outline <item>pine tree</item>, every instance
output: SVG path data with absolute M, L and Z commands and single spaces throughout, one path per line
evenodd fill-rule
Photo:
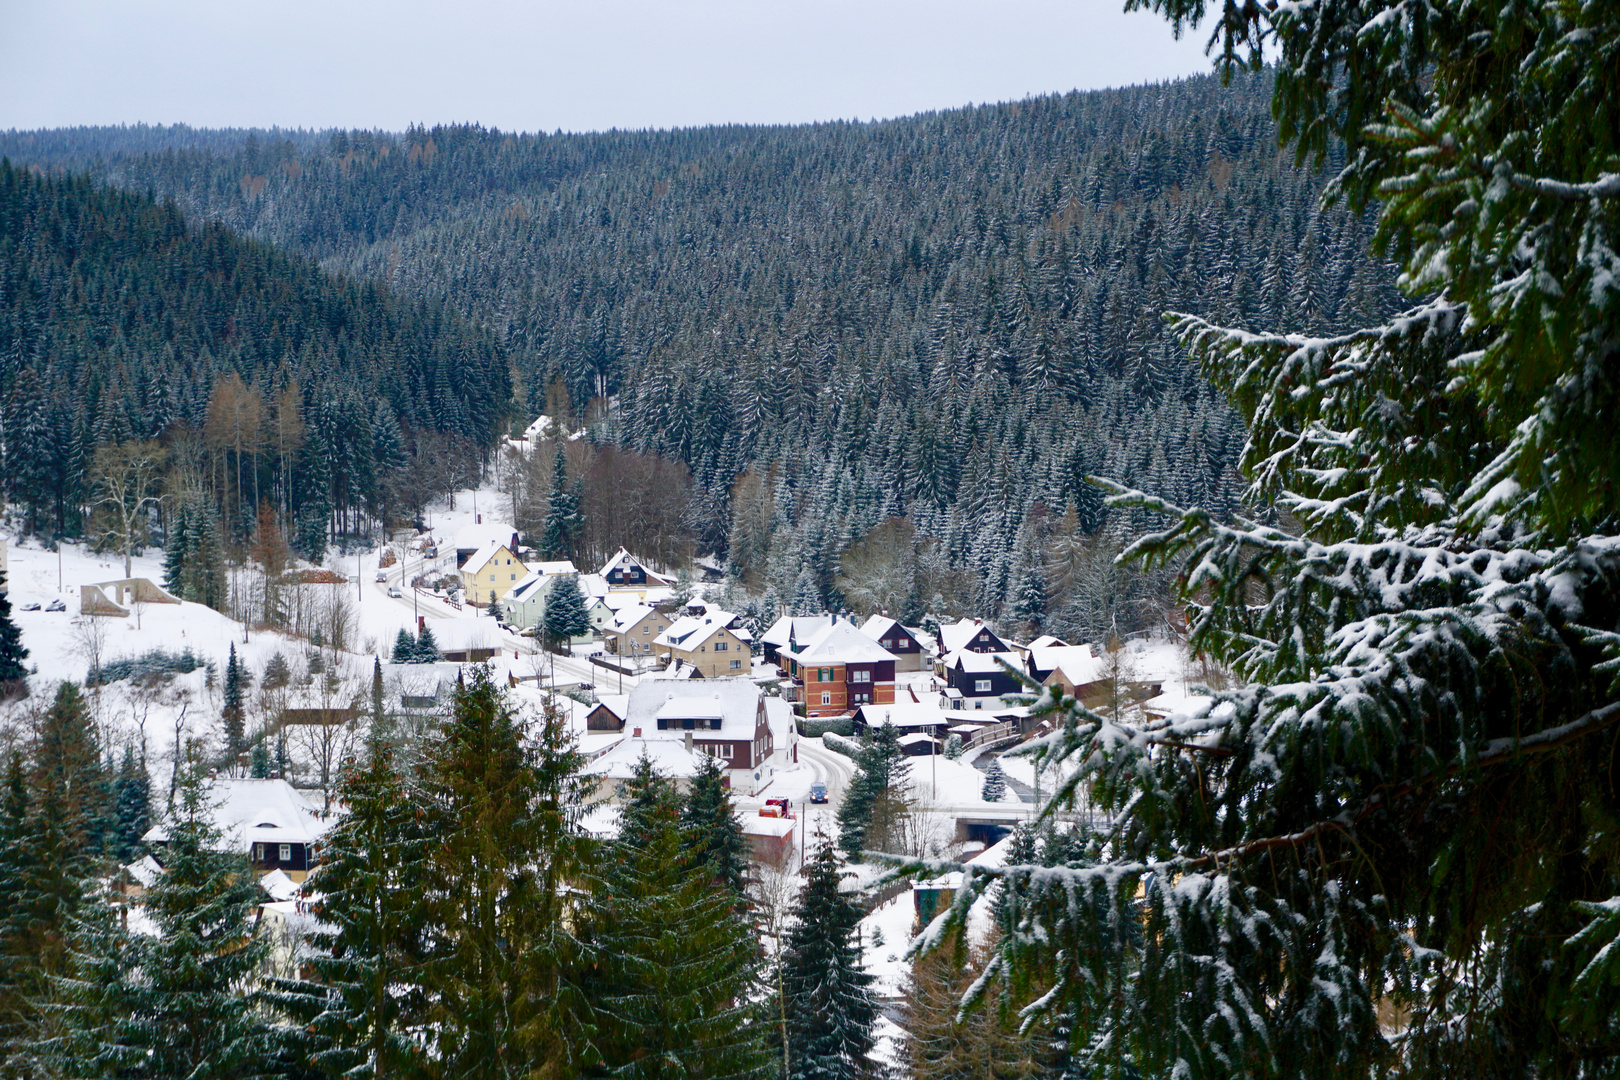
M 398 632 L 391 657 L 391 661 L 396 664 L 411 663 L 417 662 L 416 654 L 417 650 L 417 645 L 407 629 L 402 627 Z
M 850 857 L 858 859 L 863 850 L 888 848 L 897 842 L 900 820 L 906 811 L 905 793 L 909 769 L 895 726 L 886 723 L 874 731 L 870 740 L 857 755 L 857 770 L 846 790 L 844 801 L 839 810 L 840 844 Z
M 576 578 L 572 576 L 565 576 L 553 584 L 547 593 L 543 619 L 543 626 L 546 639 L 553 649 L 560 650 L 574 638 L 589 632 L 591 626 L 584 599 Z
M 958 934 L 952 933 L 928 954 L 915 958 L 905 983 L 901 1023 L 907 1034 L 906 1053 L 915 1080 L 1021 1080 L 1055 1073 L 1042 1068 L 1037 1040 L 1032 1033 L 1019 1033 L 1017 1017 L 1001 1016 L 993 1003 L 983 1002 L 960 1017 L 961 1003 L 986 965 L 986 948 L 959 949 Z
M 0 700 L 24 696 L 28 693 L 27 677 L 28 673 L 23 663 L 29 654 L 27 649 L 22 645 L 20 630 L 12 619 L 10 602 L 4 573 L 0 571 Z
M 143 850 L 142 837 L 152 825 L 152 802 L 151 781 L 144 756 L 138 759 L 132 746 L 126 745 L 114 785 L 114 792 L 117 824 L 112 846 L 114 858 L 121 863 L 127 863 L 137 858 Z
M 689 860 L 693 866 L 706 866 L 715 879 L 731 890 L 740 908 L 746 901 L 744 878 L 747 872 L 748 843 L 723 781 L 724 775 L 718 759 L 706 756 L 698 773 L 694 776 L 681 813 L 681 827 L 689 842 Z
M 249 775 L 254 778 L 264 779 L 269 776 L 271 768 L 271 757 L 267 738 L 261 735 L 253 744 L 250 752 Z
M 1004 771 L 1000 763 L 999 757 L 993 757 L 986 769 L 986 774 L 981 791 L 981 798 L 988 802 L 1000 802 L 1005 798 L 1006 790 L 1006 783 Z
M 414 663 L 434 663 L 441 661 L 442 657 L 430 626 L 424 622 L 414 646 Z
M 246 747 L 244 701 L 246 674 L 244 667 L 238 660 L 233 641 L 230 646 L 223 685 L 222 733 L 225 756 L 228 767 L 234 769 L 240 754 Z
M 265 1000 L 297 1023 L 281 1035 L 286 1056 L 327 1076 L 370 1078 L 403 1074 L 420 1065 L 429 1003 L 423 984 L 421 963 L 426 955 L 430 930 L 420 898 L 425 883 L 421 877 L 430 845 L 418 804 L 394 764 L 388 744 L 372 738 L 364 766 L 345 771 L 339 788 L 348 812 L 324 837 L 321 863 L 313 879 L 319 892 L 318 927 L 313 934 L 315 980 L 272 980 Z
M 95 1041 L 102 1055 L 122 1057 L 132 1063 L 130 1075 L 157 1077 L 233 1077 L 253 1074 L 262 1063 L 258 1056 L 268 1041 L 265 1025 L 245 987 L 263 963 L 270 939 L 253 934 L 251 915 L 258 894 L 245 854 L 231 851 L 213 821 L 203 758 L 194 746 L 189 749 L 168 836 L 160 856 L 164 870 L 143 898 L 146 913 L 156 926 L 157 936 L 133 936 L 115 971 L 102 971 L 104 977 L 118 980 L 106 988 L 99 1006 L 111 1019 L 83 1035 Z
M 272 655 L 266 664 L 261 680 L 261 686 L 267 690 L 272 690 L 284 688 L 291 682 L 291 669 L 284 655 L 278 651 Z
M 1245 686 L 1215 692 L 1208 706 L 1127 732 L 1109 715 L 1073 708 L 1045 756 L 1077 766 L 1058 793 L 1062 804 L 1083 789 L 1112 824 L 1102 865 L 1004 873 L 1020 883 L 1029 930 L 1004 938 L 1000 956 L 1033 1010 L 1082 1019 L 1075 1071 L 1199 1077 L 1596 1075 L 1611 1071 L 1619 1049 L 1620 857 L 1610 839 L 1618 810 L 1610 768 L 1620 744 L 1614 658 L 1620 651 L 1614 356 L 1616 294 L 1609 239 L 1620 225 L 1618 23 L 1610 5 L 1227 5 L 1215 34 L 1226 69 L 1273 60 L 1277 130 L 1301 155 L 1346 162 L 1327 192 L 1360 213 L 1378 199 L 1380 250 L 1399 260 L 1416 306 L 1385 323 L 1321 336 L 1228 329 L 1191 315 L 1172 315 L 1176 336 L 1248 420 L 1245 499 L 1285 528 L 1115 488 L 1114 507 L 1171 521 L 1131 550 L 1151 566 L 1176 565 L 1193 647 L 1232 667 Z M 1204 0 L 1151 0 L 1181 27 L 1207 13 Z
M 586 1075 L 657 1079 L 687 1076 L 764 1077 L 769 1063 L 757 1004 L 758 956 L 752 930 L 736 912 L 737 898 L 705 861 L 695 863 L 688 856 L 697 839 L 680 829 L 680 801 L 671 782 L 656 775 L 644 754 L 634 779 L 628 783 L 619 838 L 605 852 L 582 915 L 580 991 L 589 1008 L 595 1061 L 587 1064 Z
M 551 492 L 548 499 L 540 544 L 541 558 L 548 560 L 572 559 L 576 553 L 577 541 L 584 521 L 579 513 L 579 498 L 576 486 L 567 479 L 564 450 L 559 443 L 555 453 Z
M 574 775 L 583 761 L 574 750 L 561 713 L 549 708 L 532 745 L 514 708 L 485 666 L 476 665 L 470 682 L 456 688 L 451 716 L 423 768 L 428 803 L 423 825 L 435 838 L 422 865 L 427 915 L 440 929 L 424 962 L 422 984 L 432 1003 L 427 1021 L 436 1027 L 436 1054 L 441 1069 L 452 1075 L 514 1075 L 561 1070 L 572 1051 L 562 1037 L 571 1024 L 561 979 L 572 950 L 562 911 L 568 882 L 580 871 L 582 841 L 571 823 L 582 793 Z
M 815 854 L 805 870 L 805 882 L 795 913 L 795 923 L 788 938 L 783 977 L 788 1019 L 788 1077 L 792 1080 L 854 1080 L 871 1076 L 875 1071 L 868 1057 L 873 1048 L 877 1008 L 871 987 L 875 977 L 862 969 L 858 933 L 861 910 L 839 891 L 840 864 L 831 838 L 820 836 Z
M 953 734 L 947 738 L 944 748 L 944 756 L 949 760 L 955 760 L 960 758 L 964 752 L 963 742 L 961 736 Z
M 27 1002 L 38 995 L 41 977 L 40 958 L 33 942 L 34 882 L 38 876 L 36 864 L 39 857 L 32 833 L 33 808 L 20 751 L 10 754 L 0 805 L 0 1061 L 4 1061 L 5 1051 L 23 1038 L 33 1014 Z

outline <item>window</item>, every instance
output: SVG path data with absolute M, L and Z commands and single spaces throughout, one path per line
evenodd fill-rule
M 728 643 L 722 640 L 715 642 L 715 652 L 728 651 Z
M 893 643 L 891 639 L 886 638 L 881 641 L 881 646 L 886 649 L 890 649 L 893 647 Z
M 870 683 L 872 680 L 872 674 L 870 670 L 856 670 L 851 673 L 849 681 L 853 683 Z
M 992 684 L 990 679 L 978 679 L 975 684 L 975 693 L 987 693 L 991 691 Z
M 264 845 L 260 843 L 253 844 L 253 862 L 263 862 L 264 858 Z
M 726 744 L 721 744 L 719 748 L 719 756 L 730 760 L 734 755 L 734 747 L 728 743 Z
M 668 719 L 663 717 L 658 717 L 656 723 L 657 729 L 664 730 L 668 728 Z
M 281 844 L 279 847 L 279 861 L 284 862 L 290 862 L 292 857 L 290 844 Z
M 650 633 L 650 625 L 643 625 L 642 629 L 642 633 L 645 635 Z
M 493 572 L 489 577 L 490 582 L 496 582 L 496 576 Z
M 516 580 L 516 575 L 517 574 L 513 573 L 510 575 L 510 579 L 514 581 Z
M 693 730 L 695 727 L 695 718 L 682 718 L 681 725 L 684 730 Z
M 730 670 L 740 670 L 742 665 L 741 660 L 739 659 L 731 659 L 729 662 L 729 666 Z
M 834 679 L 835 669 L 831 668 L 818 668 L 818 681 L 825 682 L 832 682 Z
M 830 692 L 823 691 L 821 695 L 821 705 L 831 705 L 832 701 L 832 696 Z

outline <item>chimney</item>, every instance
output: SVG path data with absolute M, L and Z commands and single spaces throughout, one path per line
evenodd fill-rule
M 633 728 L 633 737 L 638 738 L 642 738 L 642 728 L 638 726 L 638 727 Z
M 693 746 L 693 733 L 689 730 L 684 733 L 684 740 L 685 748 L 688 753 L 691 753 Z

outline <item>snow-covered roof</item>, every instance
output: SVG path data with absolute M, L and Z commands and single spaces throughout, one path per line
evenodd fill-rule
M 270 898 L 273 902 L 283 902 L 296 899 L 300 891 L 298 884 L 294 882 L 280 868 L 271 871 L 259 879 L 259 886 Z
M 621 632 L 630 630 L 655 610 L 648 605 L 639 603 L 624 607 L 618 610 L 615 617 L 608 627 L 608 631 Z
M 1043 648 L 1068 646 L 1069 643 L 1052 635 L 1041 635 L 1030 642 L 1028 647 L 1032 652 Z
M 779 839 L 792 834 L 798 822 L 796 818 L 778 816 L 774 817 L 754 813 L 739 815 L 741 831 L 746 835 Z
M 163 873 L 163 869 L 150 854 L 123 867 L 124 872 L 132 880 L 144 888 L 150 888 L 159 876 Z
M 588 598 L 606 598 L 609 593 L 608 583 L 600 574 L 580 574 L 576 580 L 583 595 Z
M 634 776 L 638 762 L 645 753 L 659 775 L 674 779 L 689 779 L 700 771 L 708 754 L 698 749 L 687 750 L 681 738 L 631 738 L 623 739 L 620 744 L 584 766 L 581 773 L 619 780 L 629 780 Z
M 212 815 L 213 823 L 233 850 L 248 851 L 254 843 L 312 843 L 325 833 L 332 823 L 331 819 L 323 819 L 319 811 L 286 780 L 274 779 L 218 778 L 211 781 L 206 797 L 213 806 Z M 145 842 L 165 842 L 171 837 L 167 824 L 160 824 L 150 829 L 142 838 Z
M 859 626 L 860 630 L 875 641 L 881 642 L 886 637 L 892 638 L 901 633 L 920 641 L 920 635 L 901 624 L 896 620 L 885 615 L 872 615 Z
M 1016 671 L 1022 670 L 1021 659 L 1017 653 L 1008 652 L 979 653 L 962 651 L 953 654 L 947 658 L 947 666 L 954 668 L 960 666 L 965 673 L 990 673 L 1002 671 L 1002 662 L 1008 664 Z
M 705 643 L 737 619 L 736 615 L 716 609 L 699 616 L 685 616 L 677 620 L 655 639 L 654 644 L 689 651 Z M 734 635 L 746 640 L 734 631 Z
M 792 642 L 804 643 L 831 625 L 833 616 L 825 614 L 810 616 L 783 616 L 761 635 L 761 642 L 781 648 Z
M 794 654 L 794 659 L 801 664 L 811 666 L 821 663 L 857 663 L 891 661 L 896 658 L 851 623 L 839 621 L 834 623 L 819 633 Z
M 964 651 L 972 640 L 982 631 L 988 631 L 999 640 L 1003 640 L 985 625 L 982 619 L 964 619 L 955 623 L 943 624 L 939 627 L 939 636 L 943 652 L 949 654 Z
M 639 566 L 647 577 L 646 585 L 668 585 L 673 583 L 674 579 L 657 573 L 622 547 L 602 567 L 598 574 L 605 580 L 609 578 L 614 569 L 631 565 Z
M 937 741 L 931 735 L 921 732 L 915 732 L 910 734 L 899 736 L 896 741 L 899 745 L 906 746 L 918 745 L 925 742 L 932 743 Z
M 510 551 L 507 541 L 492 541 L 484 544 L 464 562 L 460 569 L 463 574 L 476 574 L 482 570 L 498 552 L 505 550 Z
M 514 639 L 504 631 L 491 618 L 470 616 L 466 617 L 429 620 L 425 624 L 432 632 L 436 643 L 441 651 L 461 651 L 476 649 L 510 647 Z
M 911 727 L 931 726 L 947 724 L 953 719 L 935 703 L 906 702 L 893 704 L 869 704 L 860 706 L 857 711 L 868 726 L 880 727 L 888 723 L 899 729 Z
M 749 679 L 736 676 L 702 680 L 644 679 L 629 692 L 625 718 L 628 726 L 642 728 L 644 738 L 657 738 L 657 719 L 718 718 L 722 721 L 720 732 L 732 738 L 753 739 L 763 692 Z M 681 731 L 672 728 L 665 734 L 676 739 L 683 737 Z M 714 738 L 711 728 L 705 737 Z
M 577 569 L 571 560 L 557 560 L 553 561 L 539 561 L 525 563 L 526 568 L 536 574 L 544 576 L 552 576 L 578 573 Z
M 517 530 L 509 524 L 491 521 L 477 524 L 468 524 L 457 531 L 452 538 L 452 548 L 458 551 L 480 549 L 491 543 L 511 546 Z
M 1087 676 L 1077 680 L 1082 683 L 1094 681 L 1098 676 L 1087 672 L 1100 671 L 1101 663 L 1090 645 L 1036 647 L 1032 645 L 1030 649 L 1030 662 L 1038 671 L 1052 671 L 1062 668 L 1066 674 L 1083 675 Z
M 544 439 L 548 437 L 554 426 L 553 418 L 545 414 L 541 414 L 525 429 L 524 436 L 530 439 Z

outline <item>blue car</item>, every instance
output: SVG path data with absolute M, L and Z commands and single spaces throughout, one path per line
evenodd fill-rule
M 824 804 L 828 802 L 828 796 L 826 784 L 821 782 L 815 782 L 810 786 L 809 793 L 809 801 L 813 804 Z

